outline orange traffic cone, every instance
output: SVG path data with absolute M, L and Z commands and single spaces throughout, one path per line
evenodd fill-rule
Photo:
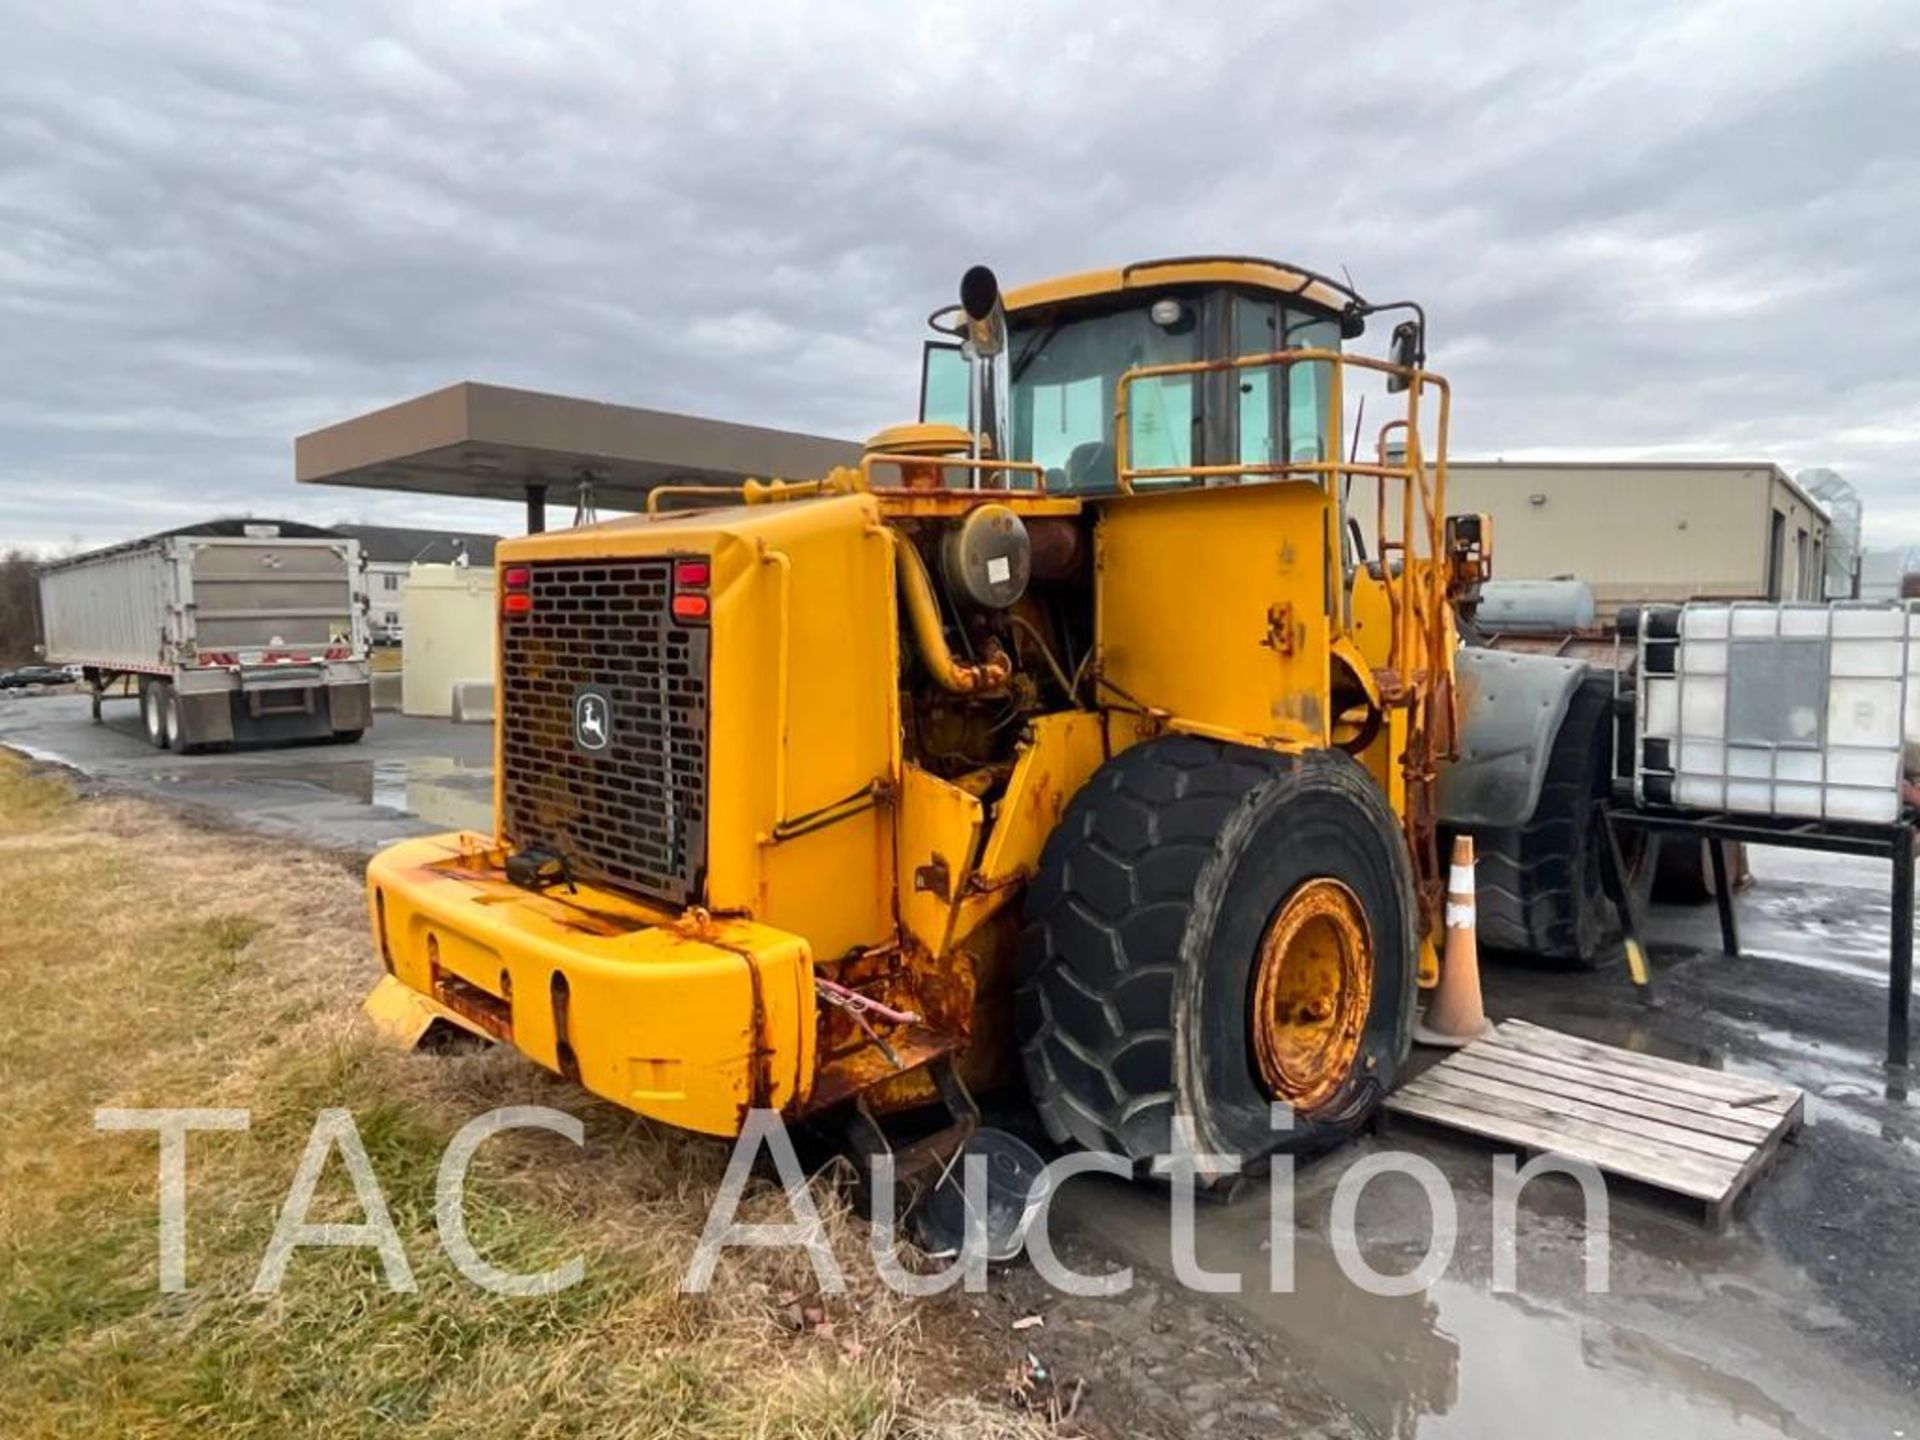
M 1415 1032 L 1416 1043 L 1458 1049 L 1493 1032 L 1484 1010 L 1477 949 L 1473 839 L 1460 835 L 1454 841 L 1445 912 L 1445 947 L 1439 982 Z

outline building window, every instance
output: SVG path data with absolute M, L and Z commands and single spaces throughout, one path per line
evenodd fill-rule
M 397 591 L 400 587 L 399 575 L 387 573 L 382 576 L 383 589 L 387 591 Z

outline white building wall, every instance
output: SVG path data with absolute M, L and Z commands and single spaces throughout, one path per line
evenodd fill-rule
M 1495 576 L 1504 579 L 1582 578 L 1592 585 L 1600 618 L 1608 619 L 1622 606 L 1647 601 L 1767 598 L 1774 515 L 1779 515 L 1781 539 L 1780 573 L 1772 591 L 1777 598 L 1818 598 L 1828 522 L 1779 468 L 1766 464 L 1538 463 L 1457 461 L 1450 465 L 1446 508 L 1450 513 L 1485 512 L 1493 518 Z
M 370 562 L 366 565 L 369 602 L 369 623 L 376 634 L 393 630 L 403 624 L 402 600 L 411 567 L 407 562 Z

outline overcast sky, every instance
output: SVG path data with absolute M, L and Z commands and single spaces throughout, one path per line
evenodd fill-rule
M 1762 459 L 1839 468 L 1865 496 L 1868 541 L 1920 541 L 1920 73 L 1911 4 L 1164 4 L 642 4 L 631 0 L 414 4 L 0 0 L 0 545 L 106 541 L 223 512 L 513 529 L 514 510 L 293 486 L 293 435 L 465 377 L 858 438 L 912 411 L 923 315 L 949 299 L 966 264 L 990 262 L 1006 282 L 1169 253 L 1265 253 L 1353 277 L 1369 295 L 1424 299 L 1434 324 L 1431 360 L 1457 387 L 1457 455 Z

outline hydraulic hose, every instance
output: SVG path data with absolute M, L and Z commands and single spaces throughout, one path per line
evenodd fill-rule
M 1012 662 L 998 643 L 989 641 L 978 664 L 956 660 L 947 642 L 938 605 L 926 565 L 913 543 L 899 530 L 890 530 L 896 552 L 899 590 L 910 620 L 918 653 L 938 684 L 957 694 L 991 694 L 1003 689 L 1012 676 Z

